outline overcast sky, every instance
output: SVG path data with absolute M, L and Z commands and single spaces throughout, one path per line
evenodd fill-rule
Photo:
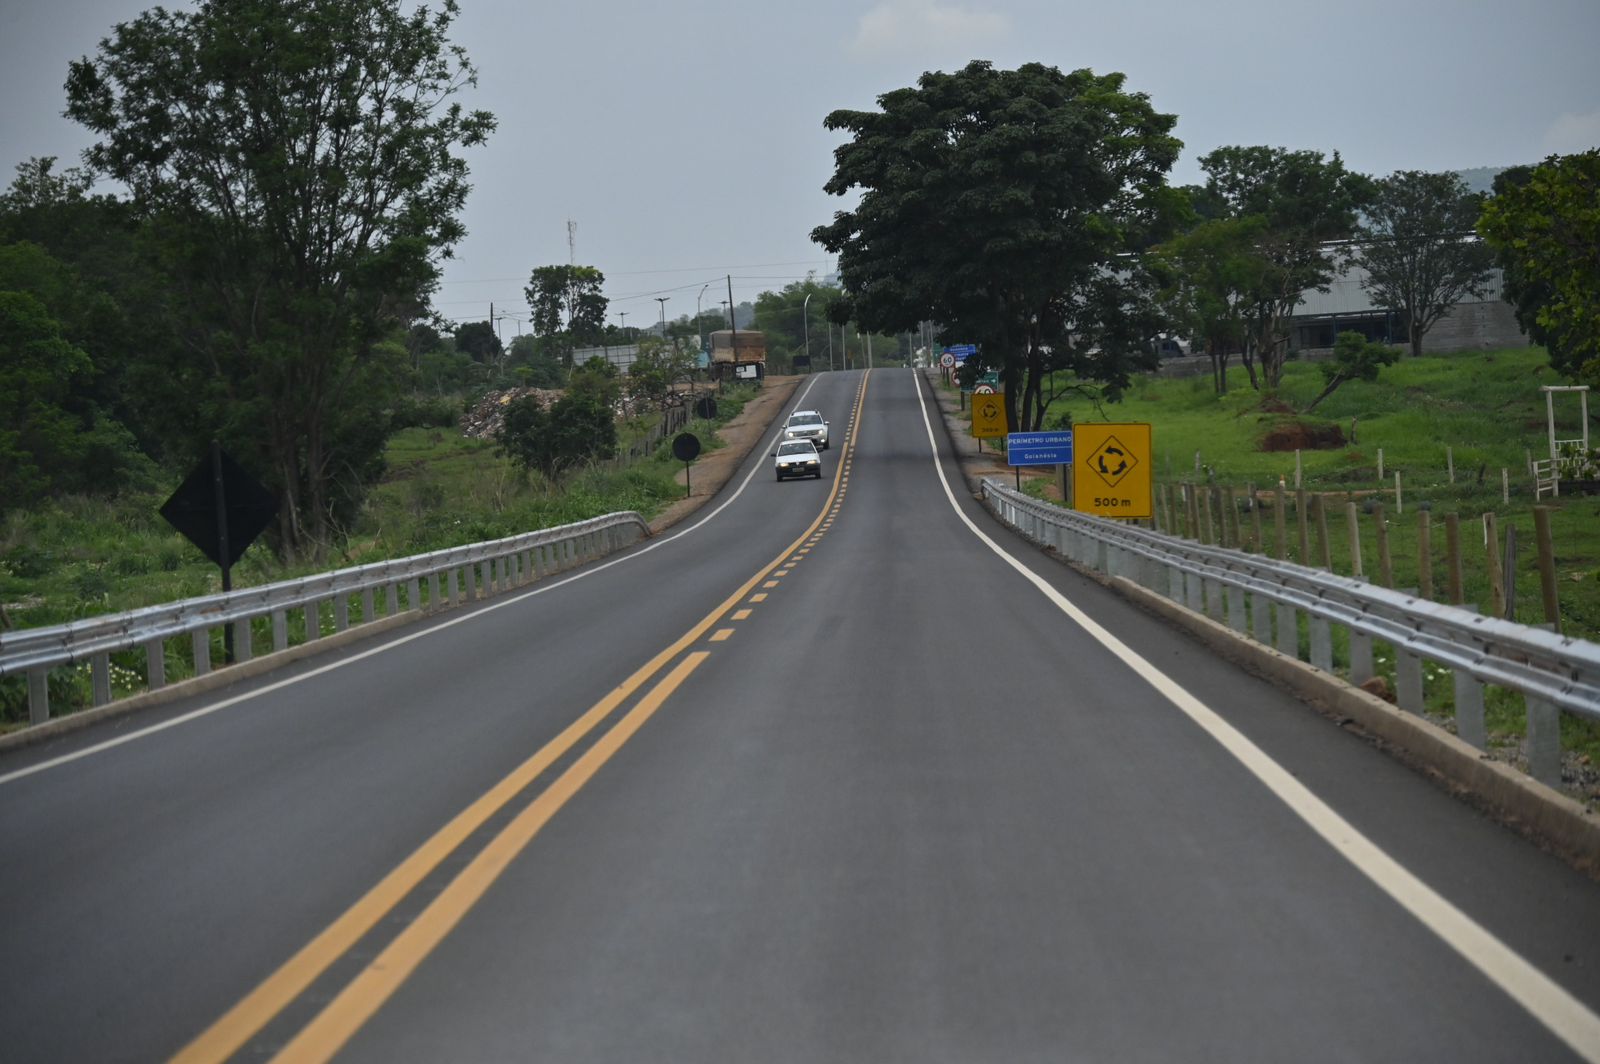
M 822 193 L 838 138 L 821 127 L 833 108 L 867 109 L 882 92 L 913 84 L 926 69 L 953 70 L 978 57 L 1007 68 L 1034 60 L 1069 70 L 1120 71 L 1162 111 L 1176 113 L 1185 151 L 1172 180 L 1197 182 L 1196 157 L 1223 144 L 1262 144 L 1341 153 L 1351 167 L 1371 174 L 1511 165 L 1600 146 L 1600 0 L 1343 0 L 812 0 L 808 3 L 712 0 L 682 7 L 653 0 L 464 0 L 454 34 L 481 72 L 465 103 L 495 112 L 500 126 L 487 145 L 468 154 L 475 184 L 463 218 L 470 232 L 448 265 L 436 306 L 449 319 L 484 320 L 490 307 L 526 317 L 522 288 L 533 266 L 568 262 L 568 220 L 576 223 L 576 260 L 604 271 L 615 322 L 625 310 L 631 325 L 657 320 L 661 295 L 669 318 L 724 300 L 730 273 L 737 302 L 834 265 L 808 237 L 842 202 Z M 7 184 L 16 162 L 54 154 L 71 163 L 90 138 L 62 115 L 67 62 L 93 51 L 114 25 L 153 5 L 142 0 L 0 0 L 0 163 Z

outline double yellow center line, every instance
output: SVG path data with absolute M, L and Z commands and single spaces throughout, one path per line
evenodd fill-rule
M 807 530 L 704 618 L 570 724 L 561 733 L 456 816 L 271 975 L 172 1058 L 176 1064 L 210 1064 L 227 1060 L 288 1007 L 477 831 L 719 622 L 819 529 L 841 490 L 846 459 L 855 445 L 866 393 L 865 376 L 856 400 L 851 429 L 828 498 Z M 324 1061 L 330 1059 L 377 1011 L 465 915 L 542 828 L 649 719 L 710 653 L 702 650 L 687 654 L 626 714 L 500 830 L 434 900 L 304 1028 L 276 1056 L 279 1061 Z

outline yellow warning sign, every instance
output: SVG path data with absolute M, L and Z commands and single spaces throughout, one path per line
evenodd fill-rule
M 1000 394 L 973 394 L 972 399 L 972 418 L 971 435 L 977 439 L 1005 438 L 1009 431 L 1004 400 L 1004 396 Z
M 1092 424 L 1073 424 L 1074 446 L 1074 510 L 1111 517 L 1148 518 L 1152 516 L 1152 479 L 1153 463 L 1150 425 L 1146 423 Z

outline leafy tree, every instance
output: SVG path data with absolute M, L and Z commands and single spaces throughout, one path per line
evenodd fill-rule
M 91 165 L 126 184 L 139 210 L 154 221 L 173 286 L 172 307 L 181 345 L 150 354 L 191 447 L 218 433 L 260 471 L 280 496 L 279 544 L 288 553 L 322 550 L 381 465 L 384 413 L 399 374 L 383 338 L 415 318 L 438 279 L 437 258 L 464 234 L 457 216 L 468 190 L 467 166 L 456 150 L 484 142 L 494 118 L 450 100 L 476 77 L 463 51 L 447 40 L 457 4 L 402 12 L 399 0 L 203 0 L 191 11 L 151 10 L 116 28 L 95 56 L 71 64 L 67 113 L 101 137 L 86 155 Z
M 499 366 L 504 356 L 504 348 L 491 323 L 487 321 L 462 323 L 455 329 L 454 340 L 456 349 L 469 355 L 477 362 Z
M 1520 319 L 1527 310 L 1541 331 L 1553 365 L 1567 377 L 1600 376 L 1600 312 L 1600 148 L 1581 154 L 1551 157 L 1530 172 L 1521 183 L 1508 182 L 1486 203 L 1478 228 L 1505 264 L 1508 294 L 1516 293 Z
M 1481 297 L 1489 275 L 1493 252 L 1472 234 L 1484 197 L 1471 192 L 1457 174 L 1402 171 L 1375 182 L 1372 200 L 1365 209 L 1366 222 L 1355 229 L 1361 247 L 1354 257 L 1369 273 L 1363 284 L 1377 305 L 1404 313 L 1412 355 L 1420 358 L 1424 336 L 1456 303 L 1468 296 Z
M 565 373 L 558 358 L 543 345 L 532 334 L 525 334 L 514 339 L 509 347 L 508 358 L 510 365 L 520 373 L 526 368 L 526 385 L 549 390 L 564 387 Z
M 1326 387 L 1302 411 L 1308 413 L 1344 383 L 1353 380 L 1375 381 L 1382 367 L 1394 363 L 1398 358 L 1398 350 L 1387 345 L 1370 341 L 1359 331 L 1349 330 L 1339 332 L 1335 342 L 1332 361 L 1320 364 Z
M 1104 382 L 1113 395 L 1154 358 L 1145 342 L 1126 343 L 1142 314 L 1128 300 L 1153 293 L 1139 267 L 1121 256 L 1143 247 L 1165 223 L 1172 203 L 1163 183 L 1181 145 L 1171 134 L 1176 116 L 1157 113 L 1143 94 L 1124 92 L 1124 75 L 1060 70 L 1035 63 L 1004 71 L 978 60 L 955 73 L 924 73 L 915 88 L 898 89 L 878 97 L 879 111 L 835 111 L 824 124 L 852 135 L 836 152 L 836 170 L 824 190 L 838 196 L 860 188 L 860 204 L 813 231 L 813 239 L 838 256 L 846 294 L 829 308 L 832 321 L 858 320 L 873 331 L 906 332 L 929 320 L 947 323 L 943 338 L 982 344 L 975 366 L 1000 370 L 1012 425 L 1037 428 L 1049 403 L 1042 386 L 1047 373 L 1061 369 Z M 1136 283 L 1117 285 L 1118 274 Z
M 614 411 L 620 402 L 622 393 L 621 373 L 616 366 L 600 357 L 592 357 L 583 364 L 574 368 L 569 374 L 568 395 L 582 396 L 609 411 Z
M 571 364 L 573 350 L 579 345 L 598 342 L 605 332 L 608 301 L 603 294 L 604 274 L 593 266 L 553 265 L 535 268 L 524 292 L 530 307 L 532 329 L 537 336 L 548 338 L 567 365 Z
M 1306 289 L 1327 290 L 1337 263 L 1325 243 L 1351 235 L 1360 209 L 1369 196 L 1370 180 L 1346 170 L 1337 152 L 1328 160 L 1320 152 L 1258 147 L 1221 147 L 1198 160 L 1209 177 L 1197 209 L 1204 216 L 1259 219 L 1261 229 L 1257 246 L 1265 265 L 1246 315 L 1247 325 L 1243 358 L 1253 386 L 1276 392 L 1287 353 L 1287 321 Z
M 610 408 L 601 404 L 593 393 L 570 392 L 566 396 L 547 406 L 534 394 L 522 396 L 508 404 L 504 421 L 497 437 L 500 453 L 508 455 L 526 469 L 539 471 L 549 480 L 557 480 L 587 461 L 612 456 L 617 444 L 615 422 Z
M 1175 329 L 1201 345 L 1211 360 L 1217 394 L 1227 393 L 1227 366 L 1230 355 L 1243 349 L 1247 334 L 1247 315 L 1270 265 L 1258 250 L 1265 219 L 1252 217 L 1205 221 L 1159 248 L 1156 255 L 1163 299 Z
M 826 356 L 828 320 L 826 316 L 828 305 L 842 294 L 837 286 L 822 283 L 809 275 L 805 280 L 792 282 L 776 292 L 764 292 L 755 299 L 754 327 L 763 333 L 767 344 L 769 361 L 773 360 L 774 352 L 812 354 L 815 363 L 818 350 Z M 809 335 L 810 351 L 805 350 Z
M 664 409 L 681 401 L 682 394 L 673 387 L 680 381 L 692 380 L 696 367 L 696 358 L 694 352 L 671 347 L 653 338 L 648 338 L 640 343 L 640 351 L 635 361 L 629 368 L 625 384 L 629 399 L 636 405 Z

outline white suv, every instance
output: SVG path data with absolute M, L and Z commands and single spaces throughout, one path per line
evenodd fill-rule
M 784 440 L 806 439 L 811 441 L 819 451 L 828 449 L 828 424 L 816 410 L 800 410 L 790 416 L 784 430 Z

